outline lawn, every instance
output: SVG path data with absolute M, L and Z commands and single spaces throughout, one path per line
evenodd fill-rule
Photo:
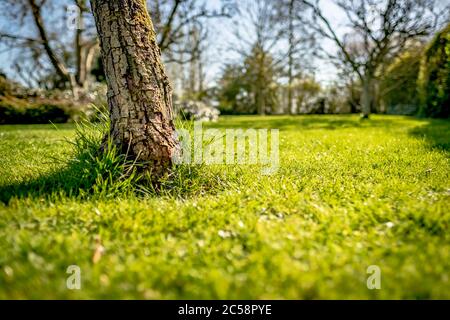
M 258 166 L 206 166 L 194 171 L 192 178 L 184 178 L 182 191 L 150 196 L 70 190 L 61 180 L 66 179 L 73 146 L 66 141 L 74 138 L 75 133 L 73 125 L 58 125 L 58 131 L 51 125 L 25 126 L 0 126 L 0 298 L 51 298 L 228 299 L 345 299 L 450 298 L 450 164 L 450 122 L 390 116 L 374 116 L 371 120 L 361 122 L 357 116 L 282 116 L 254 117 L 225 117 L 208 127 L 227 128 L 280 128 L 280 169 L 273 176 L 263 176 Z M 81 290 L 66 289 L 67 269 L 72 264 L 81 268 Z M 381 290 L 369 290 L 366 285 L 367 267 L 377 265 L 381 271 Z

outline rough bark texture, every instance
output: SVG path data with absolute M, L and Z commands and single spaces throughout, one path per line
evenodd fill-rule
M 101 43 L 102 57 L 108 85 L 108 102 L 110 114 L 111 128 L 109 139 L 124 153 L 131 157 L 147 164 L 145 170 L 151 170 L 152 176 L 155 180 L 169 171 L 172 164 L 172 157 L 179 151 L 172 116 L 172 90 L 161 61 L 161 53 L 156 42 L 156 35 L 149 15 L 146 8 L 146 0 L 90 0 L 95 19 Z

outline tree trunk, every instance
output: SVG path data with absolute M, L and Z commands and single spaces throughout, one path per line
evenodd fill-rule
M 204 88 L 205 77 L 203 63 L 203 56 L 200 52 L 198 62 L 198 82 L 199 80 L 198 87 L 198 92 L 201 94 L 203 94 Z
M 154 181 L 169 172 L 173 162 L 172 158 L 178 154 L 179 148 L 172 117 L 172 89 L 161 61 L 161 53 L 156 42 L 156 35 L 149 15 L 146 8 L 146 0 L 91 0 L 92 11 L 94 15 L 101 45 L 102 57 L 108 85 L 108 101 L 111 125 L 110 134 L 105 140 L 110 139 L 113 145 L 133 159 L 145 164 L 145 171 L 150 171 Z
M 63 63 L 58 57 L 53 49 L 51 48 L 49 39 L 42 15 L 42 4 L 38 4 L 35 0 L 28 0 L 28 3 L 31 9 L 31 10 L 35 25 L 39 33 L 40 40 L 42 44 L 43 48 L 56 72 L 60 78 L 64 81 L 69 81 L 73 86 L 73 79 L 71 79 L 70 74 L 66 67 Z
M 372 88 L 372 80 L 370 76 L 366 75 L 363 80 L 363 85 L 361 98 L 362 118 L 367 119 L 370 117 L 372 102 L 373 95 Z
M 77 72 L 76 79 L 78 86 L 82 86 L 86 76 L 85 71 L 86 71 L 83 67 L 83 62 L 85 58 L 85 53 L 82 46 L 83 37 L 82 22 L 83 16 L 83 12 L 81 6 L 82 5 L 79 5 L 78 20 L 81 25 L 77 26 L 77 28 L 75 32 L 75 51 Z
M 289 45 L 288 60 L 289 58 L 288 65 L 288 102 L 287 106 L 288 110 L 287 114 L 293 114 L 293 76 L 294 54 L 294 20 L 293 22 L 294 16 L 294 0 L 290 0 L 289 5 Z
M 79 90 L 84 90 L 88 89 L 89 79 L 89 75 L 92 70 L 92 68 L 97 49 L 98 49 L 98 42 L 96 38 L 87 42 L 84 38 L 84 13 L 89 12 L 86 6 L 86 0 L 76 0 L 76 4 L 79 10 L 78 13 L 78 18 L 77 27 L 75 31 L 75 45 L 76 67 L 76 82 Z
M 265 115 L 266 111 L 265 100 L 266 98 L 264 92 L 265 88 L 264 87 L 264 82 L 259 75 L 255 87 L 255 93 L 257 114 L 260 115 Z
M 196 71 L 197 73 L 197 67 L 196 63 L 197 63 L 196 59 L 192 59 L 190 62 L 189 67 L 189 91 L 188 95 L 190 99 L 193 99 L 195 96 L 196 90 L 197 76 Z
M 265 87 L 268 85 L 265 81 L 265 69 L 264 71 L 265 65 L 264 66 L 265 60 L 265 56 L 262 52 L 259 57 L 257 74 L 256 85 L 255 84 L 256 90 L 256 99 L 257 111 L 258 115 L 265 115 L 266 111 L 266 109 L 265 102 L 266 104 Z

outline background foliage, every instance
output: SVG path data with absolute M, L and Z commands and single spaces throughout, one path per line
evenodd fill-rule
M 449 117 L 450 113 L 450 23 L 444 30 L 437 34 L 426 50 L 421 65 L 419 83 L 421 110 L 422 115 L 434 117 Z

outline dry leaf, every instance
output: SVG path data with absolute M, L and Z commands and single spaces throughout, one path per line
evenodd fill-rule
M 102 246 L 100 236 L 96 236 L 95 240 L 96 244 L 95 245 L 95 249 L 94 254 L 92 260 L 93 263 L 96 264 L 99 262 L 105 250 L 106 249 Z

